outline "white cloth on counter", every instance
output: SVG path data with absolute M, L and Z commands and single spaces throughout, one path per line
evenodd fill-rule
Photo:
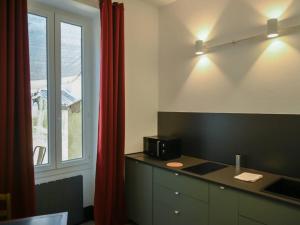
M 244 172 L 240 174 L 234 177 L 234 178 L 242 181 L 251 182 L 255 182 L 263 178 L 263 175 L 259 174 L 249 173 L 248 172 Z

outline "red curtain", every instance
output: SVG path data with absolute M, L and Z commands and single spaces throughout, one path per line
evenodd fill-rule
M 12 214 L 13 218 L 24 217 L 33 215 L 35 202 L 34 193 L 34 173 L 32 153 L 32 134 L 31 111 L 30 77 L 29 68 L 29 49 L 28 34 L 27 11 L 27 0 L 0 0 L 0 13 L 1 17 L 0 22 L 0 193 L 10 193 L 12 198 Z
M 98 143 L 96 171 L 96 185 L 95 190 L 94 213 L 95 221 L 96 225 L 123 225 L 125 221 L 124 206 L 124 148 L 125 126 L 125 110 L 124 73 L 124 8 L 123 4 L 113 3 L 109 0 L 103 0 L 100 5 L 101 27 L 101 54 L 100 89 L 100 107 L 98 137 Z

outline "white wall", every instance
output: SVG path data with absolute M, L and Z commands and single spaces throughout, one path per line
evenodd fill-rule
M 207 40 L 211 45 L 234 40 L 265 32 L 265 25 L 268 18 L 276 16 L 282 21 L 281 26 L 285 27 L 296 23 L 300 24 L 300 1 L 294 0 L 212 0 L 208 1 L 192 0 L 179 0 L 167 6 L 160 8 L 159 17 L 159 110 L 164 111 L 218 112 L 267 113 L 283 113 L 300 114 L 300 77 L 299 73 L 300 57 L 300 28 L 276 39 L 269 40 L 261 39 L 246 41 L 241 43 L 220 48 L 201 57 L 194 57 L 194 42 L 199 38 Z
M 155 135 L 157 131 L 158 91 L 158 9 L 146 2 L 139 0 L 129 0 L 125 1 L 125 51 L 126 89 L 126 135 L 125 152 L 130 153 L 142 151 L 143 147 L 143 136 Z

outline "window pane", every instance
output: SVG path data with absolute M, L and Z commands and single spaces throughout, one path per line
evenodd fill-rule
M 32 115 L 33 137 L 34 165 L 48 164 L 48 99 L 47 76 L 47 19 L 41 16 L 30 14 L 28 14 L 29 38 L 30 60 L 31 91 L 32 105 Z
M 63 161 L 82 158 L 82 27 L 62 22 L 60 25 L 61 33 L 61 102 L 62 124 L 62 159 Z

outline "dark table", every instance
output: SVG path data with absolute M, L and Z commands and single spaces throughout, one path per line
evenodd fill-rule
M 0 222 L 0 225 L 67 225 L 67 221 L 68 213 L 66 212 L 62 213 L 53 214 L 38 216 L 25 218 L 21 219 L 12 220 L 8 221 Z

